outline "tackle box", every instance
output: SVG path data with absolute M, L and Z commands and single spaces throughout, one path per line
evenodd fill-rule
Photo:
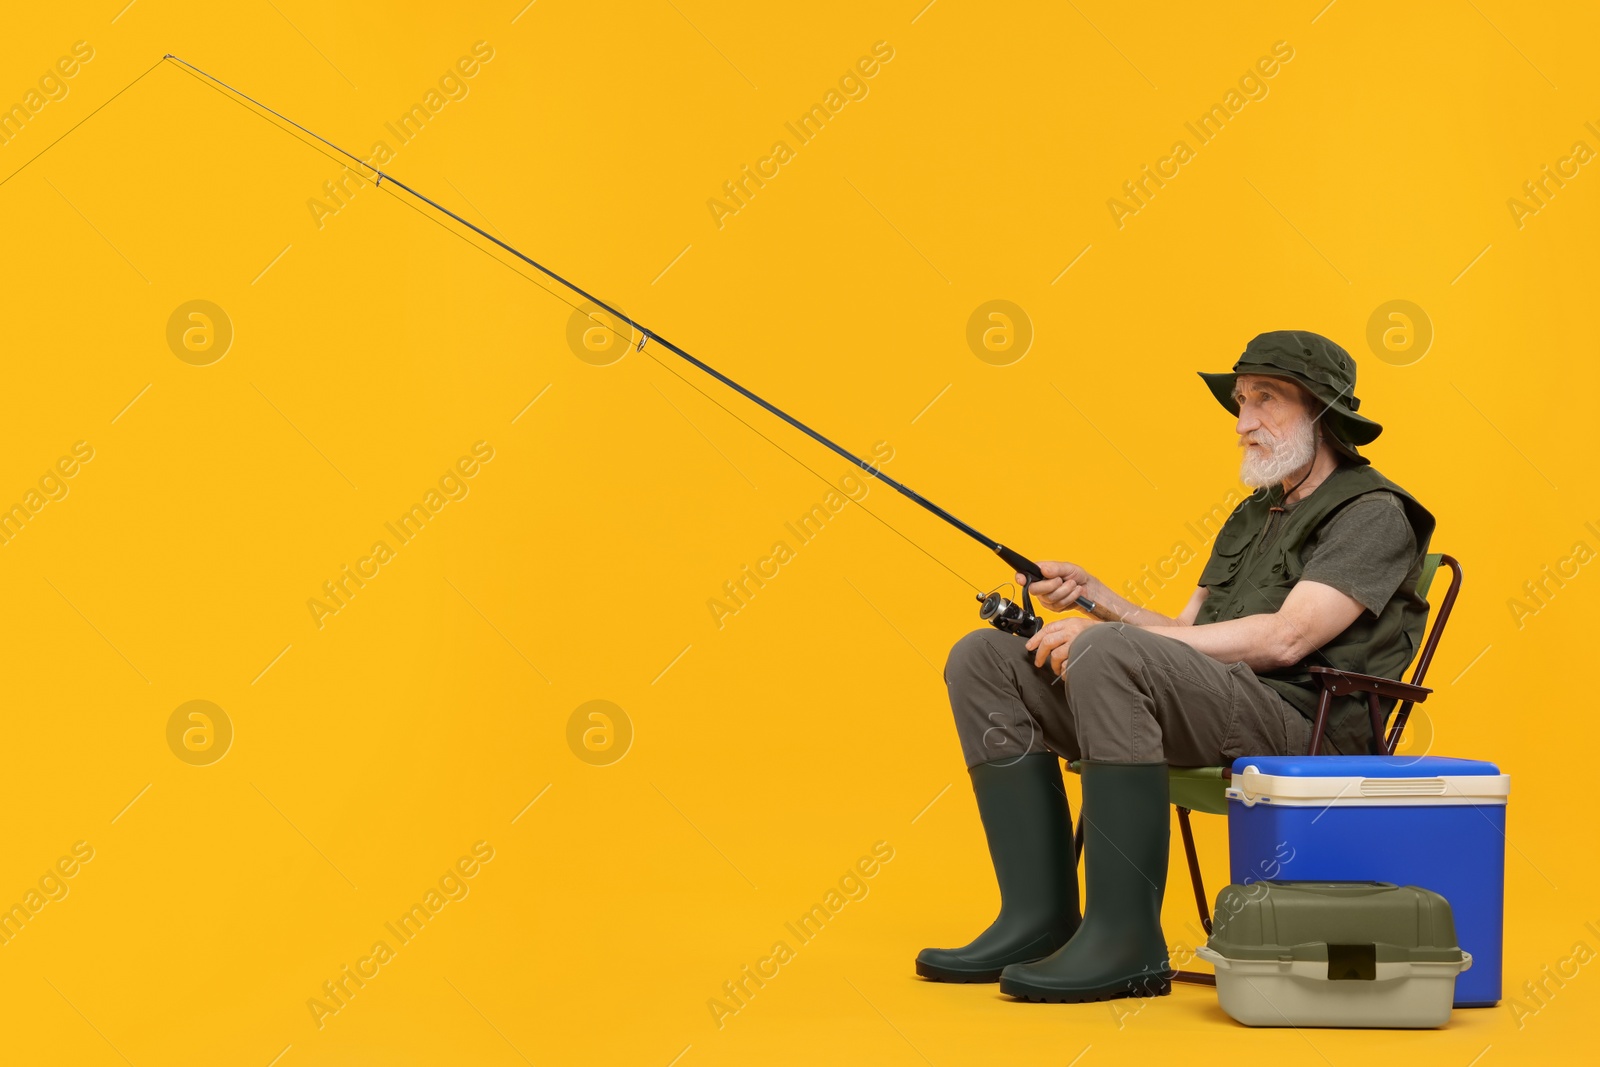
M 1261 879 L 1338 881 L 1369 880 L 1424 887 L 1443 895 L 1450 905 L 1461 947 L 1472 956 L 1475 965 L 1455 983 L 1455 1007 L 1488 1007 L 1500 1001 L 1506 823 L 1509 778 L 1490 762 L 1433 756 L 1328 756 L 1250 756 L 1234 761 L 1227 791 L 1232 883 L 1245 884 Z
M 1380 882 L 1263 881 L 1226 887 L 1217 895 L 1213 934 L 1197 953 L 1214 966 L 1220 1007 L 1233 1019 L 1250 1026 L 1420 1028 L 1438 1027 L 1449 1019 L 1457 975 L 1471 966 L 1472 958 L 1457 945 L 1450 905 L 1440 894 L 1423 888 Z

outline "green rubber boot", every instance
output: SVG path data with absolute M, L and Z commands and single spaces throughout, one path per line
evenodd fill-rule
M 999 980 L 1002 994 L 1034 1001 L 1072 1002 L 1168 995 L 1172 976 L 1160 916 L 1166 878 L 1170 828 L 1168 770 L 1166 763 L 1124 764 L 1086 761 L 1081 762 L 1086 880 L 1086 908 L 1081 926 L 1066 946 L 1041 961 L 1006 966 Z
M 1057 755 L 1047 752 L 973 766 L 969 771 L 1001 896 L 1001 911 L 993 923 L 968 945 L 953 949 L 926 948 L 916 958 L 916 973 L 924 978 L 952 982 L 994 982 L 1008 964 L 1044 958 L 1068 942 L 1079 925 L 1078 890 L 1071 818 Z

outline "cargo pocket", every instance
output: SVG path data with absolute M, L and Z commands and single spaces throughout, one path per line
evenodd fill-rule
M 1223 725 L 1219 749 L 1220 763 L 1227 764 L 1240 755 L 1255 754 L 1242 752 L 1241 712 L 1247 698 L 1245 685 L 1256 685 L 1253 672 L 1242 662 L 1228 665 L 1227 671 L 1231 678 L 1227 702 L 1226 721 Z
M 1290 755 L 1303 754 L 1304 748 L 1294 749 L 1296 739 L 1288 715 L 1299 717 L 1299 713 L 1274 691 L 1261 683 L 1253 670 L 1243 662 L 1229 664 L 1228 671 L 1233 678 L 1234 690 L 1230 704 L 1230 718 L 1221 751 L 1224 763 L 1243 756 Z
M 1288 737 L 1288 741 L 1283 753 L 1291 755 L 1307 755 L 1310 746 L 1313 724 L 1311 720 L 1285 701 L 1283 709 Z M 1331 753 L 1335 751 L 1331 746 L 1326 746 L 1325 751 Z

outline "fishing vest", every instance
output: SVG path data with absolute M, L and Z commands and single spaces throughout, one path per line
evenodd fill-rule
M 1342 465 L 1289 512 L 1272 513 L 1268 508 L 1281 503 L 1284 488 L 1278 483 L 1255 492 L 1235 509 L 1218 533 L 1198 584 L 1210 589 L 1194 621 L 1197 625 L 1279 610 L 1302 573 L 1308 540 L 1327 519 L 1357 496 L 1380 488 L 1399 495 L 1416 537 L 1417 556 L 1402 583 L 1377 615 L 1365 609 L 1345 630 L 1292 666 L 1256 672 L 1261 681 L 1278 692 L 1305 717 L 1314 721 L 1321 687 L 1307 668 L 1321 665 L 1398 680 L 1417 654 L 1426 626 L 1429 605 L 1415 591 L 1435 523 L 1434 517 L 1406 491 L 1369 465 Z M 1363 692 L 1332 697 L 1322 751 L 1351 755 L 1371 752 L 1372 733 Z M 1385 697 L 1380 711 L 1393 703 Z

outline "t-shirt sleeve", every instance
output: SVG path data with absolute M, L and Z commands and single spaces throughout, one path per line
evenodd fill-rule
M 1362 496 L 1338 511 L 1320 526 L 1300 578 L 1326 584 L 1347 594 L 1377 615 L 1390 600 L 1416 561 L 1417 550 L 1416 539 L 1399 497 L 1383 489 Z

